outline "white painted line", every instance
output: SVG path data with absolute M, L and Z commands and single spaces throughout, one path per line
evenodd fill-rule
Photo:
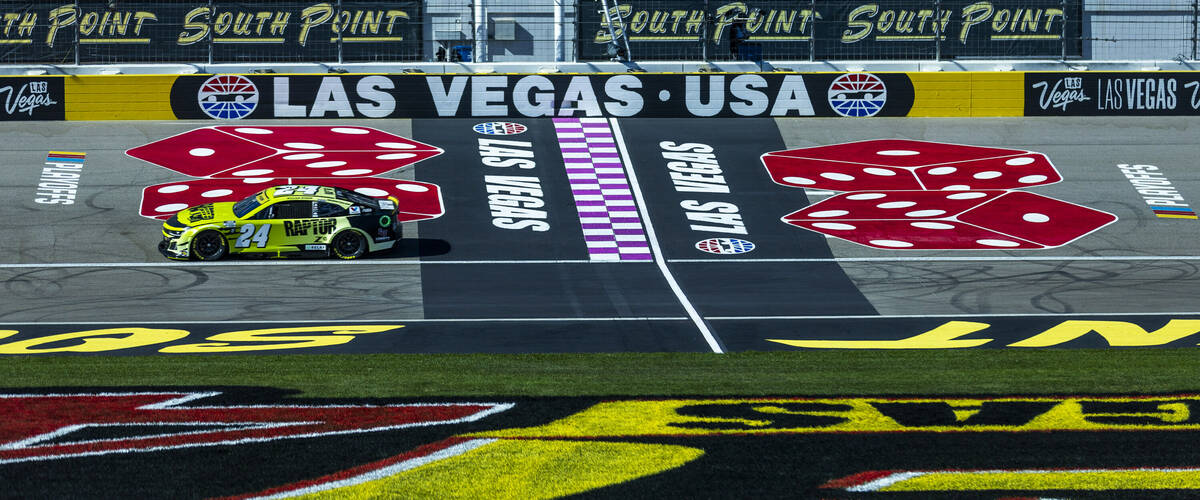
M 714 353 L 723 353 L 724 349 L 707 326 L 681 289 L 667 265 L 648 212 L 646 201 L 636 176 L 629 152 L 616 118 L 611 118 L 609 121 L 616 144 L 621 153 L 630 187 L 636 200 L 650 245 L 652 249 L 654 262 L 661 271 L 669 286 Z

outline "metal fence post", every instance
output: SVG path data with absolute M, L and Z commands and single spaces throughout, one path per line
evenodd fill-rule
M 940 19 L 941 21 L 941 0 L 934 0 L 934 12 L 935 16 L 934 29 L 935 55 L 935 60 L 941 60 L 942 58 L 941 52 L 942 34 Z
M 816 2 L 815 0 L 810 0 L 810 10 L 812 17 L 809 30 L 810 39 L 809 40 L 810 44 L 809 49 L 809 61 L 812 62 L 816 60 L 816 54 L 815 47 L 817 39 L 816 32 L 817 17 Z
M 212 65 L 214 58 L 214 34 L 213 30 L 214 28 L 213 21 L 214 15 L 213 0 L 208 0 L 208 18 L 207 22 L 208 26 L 207 62 L 208 65 Z
M 74 62 L 75 66 L 79 66 L 81 61 L 80 51 L 81 47 L 80 36 L 80 26 L 82 20 L 80 16 L 81 10 L 77 5 L 75 8 L 75 14 L 77 21 L 75 22 L 74 53 Z
M 1200 55 L 1198 52 L 1198 43 L 1200 43 L 1200 0 L 1193 0 L 1193 24 L 1192 47 L 1193 47 L 1192 54 L 1192 60 L 1197 60 Z
M 339 65 L 343 64 L 343 32 L 345 27 L 345 26 L 338 27 L 337 52 L 337 62 Z M 333 26 L 337 27 L 340 20 L 340 16 L 342 12 L 342 0 L 338 0 L 335 14 Z
M 1067 35 L 1068 31 L 1067 27 L 1069 22 L 1068 15 L 1068 0 L 1062 0 L 1061 5 L 1063 13 L 1063 20 L 1061 30 L 1061 36 L 1062 40 L 1061 49 L 1061 59 L 1065 61 L 1068 51 L 1068 39 Z

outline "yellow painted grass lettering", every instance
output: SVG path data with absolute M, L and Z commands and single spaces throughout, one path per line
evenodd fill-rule
M 207 337 L 208 343 L 199 343 L 165 346 L 158 350 L 163 353 L 203 353 L 236 352 L 323 347 L 348 343 L 361 334 L 380 333 L 403 328 L 403 325 L 344 325 L 340 326 L 318 326 L 249 330 L 219 333 Z M 116 351 L 174 342 L 183 339 L 192 333 L 186 330 L 131 327 L 118 327 L 48 335 L 0 344 L 0 354 L 37 354 L 67 352 L 90 353 Z M 0 330 L 0 340 L 18 335 L 19 330 Z
M 846 489 L 855 492 L 882 491 L 913 491 L 930 492 L 1002 490 L 1075 490 L 1094 491 L 1113 490 L 1200 489 L 1200 469 L 1191 468 L 1161 469 L 1141 468 L 1137 469 L 1033 470 L 934 471 L 909 471 L 899 472 Z
M 344 344 L 353 340 L 358 334 L 377 333 L 402 328 L 402 325 L 354 325 L 352 326 L 322 326 L 249 330 L 221 333 L 208 337 L 209 343 L 203 343 L 167 346 L 158 351 L 165 353 L 201 353 L 238 352 L 323 347 Z M 309 335 L 282 335 L 291 333 L 311 334 Z M 248 343 L 240 345 L 233 343 Z
M 703 451 L 695 448 L 671 445 L 584 441 L 499 440 L 463 453 L 359 484 L 298 497 L 308 499 L 433 498 L 496 499 L 549 499 L 582 493 L 599 488 L 623 483 L 679 467 L 703 455 Z
M 568 417 L 537 427 L 487 431 L 471 435 L 482 438 L 613 438 L 639 436 L 748 435 L 859 432 L 1023 432 L 1107 430 L 1200 429 L 1200 396 L 1165 396 L 1140 398 L 1094 397 L 1036 397 L 913 399 L 854 398 L 780 399 L 685 399 L 612 401 L 600 403 Z
M 978 347 L 994 339 L 959 339 L 957 338 L 991 327 L 986 323 L 958 321 L 950 321 L 930 331 L 911 337 L 897 340 L 883 341 L 848 340 L 799 340 L 765 339 L 769 341 L 797 347 L 825 349 L 937 349 Z
M 4 344 L 0 344 L 0 354 L 33 354 L 63 352 L 103 352 L 140 347 L 170 342 L 184 338 L 189 334 L 187 330 L 142 328 L 127 327 L 83 331 L 38 337 Z M 17 334 L 16 330 L 1 330 L 0 338 L 4 338 Z
M 1114 321 L 1094 321 L 1072 320 L 1066 321 L 1035 336 L 1009 345 L 1013 347 L 1046 347 L 1067 342 L 1093 332 L 1103 336 L 1111 346 L 1158 346 L 1193 335 L 1200 332 L 1200 320 L 1181 320 L 1173 319 L 1161 328 L 1150 332 L 1133 323 Z
M 1067 320 L 1031 337 L 1006 345 L 1010 347 L 1049 347 L 1069 342 L 1093 333 L 1100 335 L 1112 347 L 1138 347 L 1161 346 L 1200 333 L 1200 320 L 1172 319 L 1159 329 L 1149 331 L 1135 323 L 1119 321 Z M 815 349 L 952 349 L 977 347 L 994 341 L 990 338 L 968 339 L 959 338 L 992 327 L 989 323 L 958 321 L 949 321 L 929 331 L 913 336 L 896 340 L 811 340 L 769 339 L 765 340 L 795 347 Z

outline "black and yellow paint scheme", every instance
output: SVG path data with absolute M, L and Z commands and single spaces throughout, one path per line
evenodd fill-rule
M 400 221 L 397 198 L 374 198 L 344 188 L 310 185 L 283 185 L 268 188 L 237 202 L 215 202 L 187 208 L 167 219 L 163 225 L 163 239 L 158 250 L 167 258 L 179 260 L 216 260 L 232 254 L 242 254 L 266 257 L 305 256 L 334 256 L 344 259 L 354 259 L 371 252 L 390 249 L 401 239 Z

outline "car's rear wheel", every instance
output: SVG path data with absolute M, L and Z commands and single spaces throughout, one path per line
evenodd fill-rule
M 355 259 L 365 254 L 367 250 L 367 244 L 365 239 L 359 232 L 352 230 L 346 230 L 334 236 L 332 243 L 332 250 L 335 256 L 342 259 Z
M 208 230 L 200 233 L 193 238 L 192 243 L 192 253 L 198 260 L 208 261 L 217 260 L 222 258 L 228 253 L 227 243 L 224 235 L 216 231 Z

